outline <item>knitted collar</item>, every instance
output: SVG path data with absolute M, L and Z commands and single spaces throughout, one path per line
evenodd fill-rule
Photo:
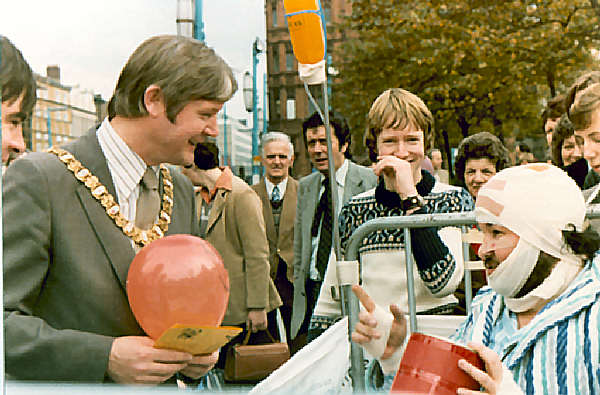
M 383 176 L 379 176 L 378 184 L 375 190 L 375 198 L 377 202 L 385 206 L 394 208 L 401 206 L 401 200 L 399 195 L 395 192 L 390 191 L 385 188 Z M 421 169 L 421 180 L 416 185 L 416 189 L 420 196 L 427 196 L 432 190 L 435 184 L 435 179 L 428 171 Z

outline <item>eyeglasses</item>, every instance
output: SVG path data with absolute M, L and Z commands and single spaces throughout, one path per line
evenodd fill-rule
M 266 155 L 266 158 L 269 159 L 273 160 L 277 158 L 279 158 L 281 160 L 287 159 L 288 157 L 287 155 L 283 155 L 283 154 L 280 155 L 274 154 L 270 155 Z

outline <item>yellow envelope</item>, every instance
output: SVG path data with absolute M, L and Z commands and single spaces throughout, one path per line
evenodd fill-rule
M 232 327 L 188 326 L 190 325 L 175 324 L 164 332 L 155 342 L 154 347 L 188 352 L 192 354 L 203 354 L 212 353 L 227 343 L 242 331 L 242 328 Z

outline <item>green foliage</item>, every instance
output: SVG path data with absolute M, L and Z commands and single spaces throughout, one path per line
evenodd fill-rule
M 538 1 L 464 0 L 434 1 L 352 0 L 353 14 L 341 25 L 349 37 L 334 55 L 340 74 L 340 83 L 334 86 L 333 106 L 348 117 L 355 133 L 364 130 L 366 115 L 373 100 L 384 90 L 391 87 L 402 87 L 420 96 L 430 108 L 436 120 L 436 130 L 448 132 L 451 146 L 456 146 L 463 137 L 485 129 L 503 138 L 514 135 L 524 137 L 539 133 L 541 126 L 540 116 L 545 100 L 563 91 L 581 71 L 599 67 L 589 52 L 591 48 L 599 48 L 600 36 L 597 27 L 600 23 L 599 13 L 588 0 L 546 0 Z M 436 144 L 442 147 L 440 135 Z

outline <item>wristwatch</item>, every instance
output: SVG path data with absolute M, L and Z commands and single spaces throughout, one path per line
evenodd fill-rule
M 410 196 L 405 199 L 404 198 L 401 202 L 401 207 L 404 212 L 408 211 L 415 208 L 419 208 L 425 205 L 425 201 L 424 200 L 421 196 L 417 194 L 417 195 Z

